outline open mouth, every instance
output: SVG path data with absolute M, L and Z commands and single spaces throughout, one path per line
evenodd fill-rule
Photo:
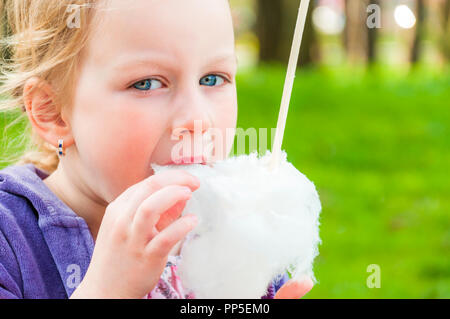
M 178 159 L 174 159 L 174 160 L 166 164 L 165 165 L 165 166 L 170 165 L 182 165 L 197 164 L 206 165 L 207 163 L 207 159 L 203 156 L 198 156 L 196 157 L 192 156 L 190 157 L 183 157 Z

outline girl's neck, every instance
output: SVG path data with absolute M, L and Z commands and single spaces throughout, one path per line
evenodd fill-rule
M 99 228 L 105 212 L 107 204 L 105 203 L 101 203 L 95 198 L 88 194 L 80 186 L 80 181 L 74 181 L 66 174 L 61 166 L 57 166 L 59 167 L 49 176 L 43 181 L 50 190 L 62 201 L 78 215 L 85 220 L 95 241 L 98 233 Z

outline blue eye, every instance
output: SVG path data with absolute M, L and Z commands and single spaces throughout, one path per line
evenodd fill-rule
M 221 76 L 211 74 L 211 75 L 206 76 L 201 79 L 200 82 L 201 85 L 212 86 L 220 85 L 224 83 L 225 81 L 223 77 Z
M 154 79 L 144 79 L 146 80 L 139 81 L 132 85 L 132 87 L 138 90 L 145 91 L 154 90 L 162 87 L 162 85 L 161 81 Z M 157 84 L 152 84 L 155 83 Z

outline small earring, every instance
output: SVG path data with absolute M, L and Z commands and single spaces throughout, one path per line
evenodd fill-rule
M 64 156 L 65 154 L 63 148 L 63 139 L 59 139 L 58 142 L 58 155 L 60 156 Z

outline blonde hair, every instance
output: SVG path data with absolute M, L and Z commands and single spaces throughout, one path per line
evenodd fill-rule
M 0 68 L 0 112 L 4 111 L 21 110 L 23 114 L 15 121 L 22 121 L 26 117 L 23 92 L 24 86 L 27 80 L 33 77 L 38 77 L 50 84 L 55 94 L 55 105 L 59 114 L 62 109 L 70 107 L 73 96 L 74 85 L 81 56 L 81 52 L 88 40 L 90 32 L 89 27 L 93 17 L 93 7 L 98 1 L 92 0 L 7 0 L 0 3 L 0 7 L 2 14 L 2 27 L 5 34 L 1 40 L 3 51 Z M 54 147 L 40 138 L 33 130 L 30 137 L 27 141 L 24 154 L 17 156 L 13 160 L 17 164 L 32 163 L 37 167 L 51 173 L 57 168 L 59 160 Z M 78 8 L 80 26 L 70 27 L 68 23 L 73 16 L 71 8 Z M 31 124 L 27 121 L 26 131 L 30 134 Z M 3 150 L 1 156 L 5 156 Z M 10 57 L 5 56 L 9 53 Z

